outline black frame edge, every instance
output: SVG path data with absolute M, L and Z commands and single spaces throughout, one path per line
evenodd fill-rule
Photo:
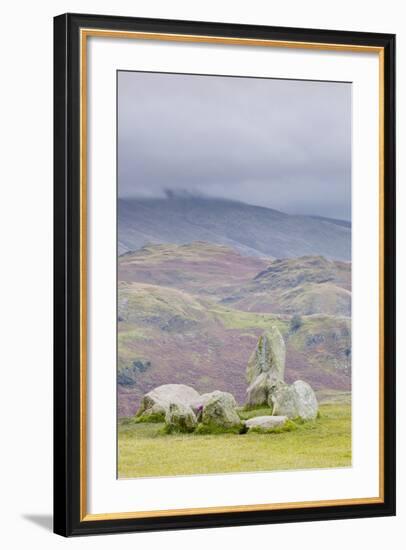
M 54 198 L 54 352 L 54 425 L 53 429 L 54 441 L 54 467 L 53 471 L 54 487 L 54 502 L 53 517 L 55 533 L 66 536 L 68 522 L 69 480 L 66 447 L 69 435 L 67 428 L 68 414 L 66 409 L 67 403 L 67 387 L 66 383 L 67 369 L 66 355 L 67 351 L 66 332 L 66 314 L 68 305 L 66 269 L 67 271 L 66 215 L 67 161 L 67 80 L 67 16 L 62 15 L 54 18 Z
M 54 532 L 63 536 L 71 536 L 125 532 L 200 528 L 388 516 L 395 515 L 396 458 L 395 451 L 395 252 L 395 34 L 386 34 L 289 28 L 123 17 L 97 15 L 63 14 L 54 18 Z M 384 130 L 385 152 L 385 240 L 384 244 L 385 266 L 384 309 L 385 331 L 385 392 L 384 417 L 385 439 L 385 482 L 383 503 L 255 512 L 233 512 L 187 516 L 118 520 L 80 521 L 80 402 L 79 277 L 80 273 L 79 250 L 79 131 L 79 31 L 81 27 L 213 35 L 319 42 L 348 43 L 383 47 L 385 59 L 384 89 L 385 95 L 385 119 Z
M 384 189 L 384 331 L 384 359 L 385 363 L 384 376 L 384 428 L 385 432 L 384 447 L 384 475 L 385 479 L 384 492 L 384 501 L 391 515 L 396 515 L 396 115 L 396 35 L 391 35 L 384 47 Z
M 383 33 L 356 31 L 336 30 L 294 27 L 287 27 L 232 23 L 166 19 L 96 14 L 64 13 L 72 25 L 89 28 L 107 28 L 111 30 L 121 30 L 186 34 L 197 34 L 211 36 L 258 38 L 281 40 L 323 43 L 352 44 L 375 46 L 384 46 L 396 35 L 389 33 Z

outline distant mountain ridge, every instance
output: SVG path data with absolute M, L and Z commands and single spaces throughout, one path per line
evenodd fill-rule
M 118 253 L 122 254 L 132 250 L 137 250 L 146 245 L 166 243 L 185 244 L 194 241 L 205 241 L 228 246 L 245 255 L 259 257 L 288 258 L 310 255 L 320 255 L 332 259 L 349 261 L 351 257 L 351 226 L 349 222 L 311 216 L 289 215 L 273 209 L 222 199 L 188 196 L 175 197 L 150 199 L 142 198 L 119 198 L 118 203 Z

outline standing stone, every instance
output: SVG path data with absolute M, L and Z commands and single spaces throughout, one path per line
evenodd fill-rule
M 274 380 L 284 380 L 285 361 L 286 353 L 284 340 L 280 332 L 275 325 L 259 337 L 256 348 L 250 358 L 248 364 L 246 373 L 249 385 L 262 373 L 269 373 L 270 378 Z
M 172 403 L 167 410 L 165 418 L 166 428 L 168 432 L 190 433 L 196 428 L 197 424 L 197 420 L 195 415 L 191 407 L 180 403 Z

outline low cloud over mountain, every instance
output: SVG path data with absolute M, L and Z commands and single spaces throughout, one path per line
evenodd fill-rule
M 309 255 L 321 255 L 327 258 L 347 261 L 351 260 L 351 228 L 349 222 L 343 223 L 338 220 L 308 216 L 289 215 L 273 209 L 255 206 L 239 202 L 175 193 L 166 198 L 131 198 L 118 200 L 118 250 L 119 254 L 132 250 L 136 250 L 147 244 L 155 244 L 166 243 L 183 244 L 195 241 L 203 241 L 226 245 L 245 255 L 261 257 L 288 258 Z

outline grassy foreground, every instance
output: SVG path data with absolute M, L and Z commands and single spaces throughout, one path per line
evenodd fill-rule
M 351 406 L 346 403 L 331 403 L 320 405 L 320 417 L 316 421 L 298 425 L 294 431 L 275 434 L 248 433 L 241 435 L 228 434 L 216 435 L 166 435 L 162 433 L 163 423 L 136 423 L 132 418 L 120 419 L 118 427 L 118 441 L 119 449 L 118 476 L 124 478 L 187 475 L 317 468 L 349 467 L 351 463 Z M 240 413 L 242 418 L 271 414 L 269 408 Z

